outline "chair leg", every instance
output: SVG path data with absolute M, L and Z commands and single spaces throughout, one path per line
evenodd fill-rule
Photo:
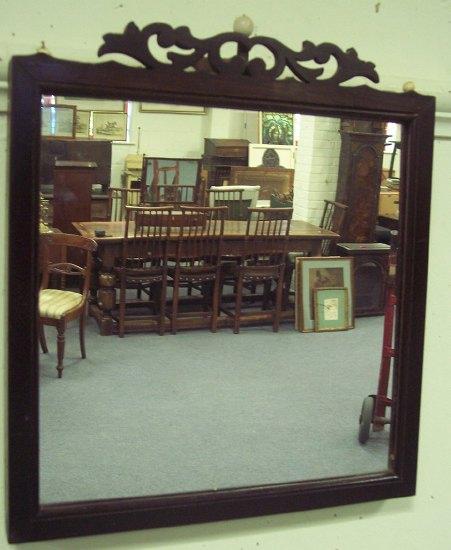
M 217 274 L 213 283 L 212 309 L 211 316 L 211 332 L 217 332 L 217 323 L 219 312 L 219 291 L 221 287 L 220 282 L 220 278 L 219 274 Z
M 65 345 L 65 322 L 61 321 L 56 325 L 57 333 L 57 358 L 58 362 L 57 366 L 58 378 L 62 377 L 64 366 L 63 368 L 63 364 Z
M 178 312 L 179 290 L 179 277 L 177 273 L 175 273 L 173 284 L 172 308 L 171 315 L 171 330 L 172 334 L 176 334 L 177 330 L 177 318 Z
M 263 294 L 262 309 L 265 310 L 269 309 L 270 296 L 271 290 L 271 280 L 265 280 L 263 283 Z
M 166 275 L 163 275 L 162 281 L 160 289 L 160 307 L 159 330 L 159 334 L 164 336 L 165 330 L 165 318 L 166 296 L 166 292 L 167 284 Z
M 39 339 L 41 347 L 43 353 L 48 353 L 48 348 L 47 346 L 43 323 L 39 320 Z
M 84 360 L 86 358 L 85 337 L 86 314 L 86 309 L 84 308 L 80 317 L 79 322 L 79 335 L 80 345 L 81 355 Z
M 273 332 L 278 332 L 280 323 L 281 312 L 282 308 L 283 287 L 284 279 L 282 273 L 277 280 L 276 295 L 276 300 L 274 313 L 273 324 Z
M 119 296 L 119 337 L 124 338 L 125 313 L 126 290 L 125 281 L 121 281 L 120 291 Z
M 236 297 L 235 306 L 234 329 L 234 334 L 238 334 L 240 330 L 241 307 L 242 303 L 243 285 L 243 276 L 241 273 L 238 278 L 237 284 Z

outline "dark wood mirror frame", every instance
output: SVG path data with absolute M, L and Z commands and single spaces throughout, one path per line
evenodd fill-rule
M 141 30 L 129 23 L 123 35 L 107 35 L 99 53 L 124 53 L 140 61 L 146 68 L 134 68 L 114 62 L 87 64 L 55 59 L 43 54 L 13 58 L 11 66 L 10 171 L 9 324 L 9 541 L 19 542 L 176 525 L 300 510 L 412 495 L 415 491 L 427 270 L 430 189 L 435 99 L 410 92 L 397 94 L 378 91 L 367 86 L 339 87 L 340 83 L 355 76 L 364 76 L 378 82 L 373 64 L 360 61 L 354 50 L 343 51 L 331 44 L 316 45 L 305 41 L 301 53 L 293 52 L 276 40 L 263 37 L 248 38 L 237 33 L 227 33 L 203 40 L 194 39 L 185 26 L 175 29 L 163 24 L 150 25 Z M 400 252 L 398 264 L 397 364 L 394 388 L 397 398 L 391 430 L 390 471 L 375 474 L 183 494 L 56 504 L 43 506 L 39 504 L 39 395 L 37 309 L 38 279 L 40 107 L 41 94 L 48 94 L 163 102 L 270 111 L 280 111 L 397 122 L 403 125 L 402 146 L 400 225 Z M 148 37 L 155 33 L 162 47 L 176 46 L 191 52 L 187 54 L 168 54 L 169 63 L 158 62 L 148 50 Z M 320 80 L 321 69 L 304 69 L 300 63 L 313 59 L 318 63 L 326 63 L 332 55 L 339 65 L 336 74 L 327 80 Z M 248 60 L 249 49 L 256 44 L 264 45 L 274 56 L 274 66 L 267 71 L 261 59 Z M 231 59 L 221 59 L 219 50 L 222 43 L 237 42 L 238 54 Z M 296 78 L 276 80 L 287 67 Z

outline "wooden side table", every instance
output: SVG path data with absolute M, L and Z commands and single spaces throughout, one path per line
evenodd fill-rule
M 355 316 L 360 316 L 383 315 L 384 311 L 386 288 L 388 273 L 390 246 L 382 243 L 339 243 L 337 246 L 337 252 L 342 256 L 352 256 L 354 261 L 355 311 Z

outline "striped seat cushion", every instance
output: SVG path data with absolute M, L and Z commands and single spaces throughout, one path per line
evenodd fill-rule
M 76 292 L 54 289 L 45 289 L 40 291 L 39 298 L 39 312 L 41 317 L 47 317 L 55 319 L 59 319 L 71 310 L 81 304 L 83 297 L 82 295 Z

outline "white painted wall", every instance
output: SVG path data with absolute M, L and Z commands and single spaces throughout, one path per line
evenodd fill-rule
M 299 145 L 297 149 L 295 171 L 293 207 L 293 219 L 303 219 L 315 224 L 320 222 L 324 206 L 324 199 L 335 200 L 337 184 L 341 139 L 339 132 L 340 124 L 340 118 L 335 118 L 301 115 L 299 127 Z
M 5 78 L 10 55 L 32 52 L 43 38 L 55 56 L 94 61 L 102 33 L 121 31 L 128 21 L 134 20 L 141 26 L 151 21 L 165 21 L 175 26 L 188 24 L 196 37 L 208 36 L 231 28 L 233 18 L 245 12 L 254 19 L 257 34 L 271 35 L 297 49 L 303 40 L 331 41 L 344 48 L 355 47 L 361 58 L 374 61 L 381 74 L 382 88 L 400 89 L 405 80 L 415 80 L 419 91 L 438 95 L 439 109 L 451 111 L 451 63 L 450 0 L 399 0 L 395 2 L 367 0 L 279 0 L 276 4 L 271 0 L 155 0 L 150 3 L 143 0 L 39 0 L 0 0 L 0 80 Z M 449 236 L 451 232 L 450 199 L 451 151 L 451 117 L 441 117 L 437 132 L 441 137 L 435 145 L 427 322 L 422 401 L 418 485 L 415 497 L 328 509 L 199 525 L 32 544 L 26 547 L 35 550 L 92 549 L 213 550 L 300 550 L 392 550 L 449 550 L 451 537 L 451 471 L 448 464 L 451 451 L 448 422 L 451 417 L 449 342 L 451 323 L 449 304 L 450 273 Z M 6 210 L 3 205 L 0 209 L 0 308 L 0 333 L 4 344 L 6 329 Z M 0 114 L 0 193 L 6 199 L 5 116 Z M 2 479 L 0 503 L 0 548 L 7 548 L 4 526 L 5 487 Z M 1 412 L 5 413 L 6 352 L 3 344 L 0 354 L 4 377 L 0 386 Z M 4 435 L 6 414 L 0 414 L 1 427 Z M 0 443 L 5 453 L 4 436 Z

